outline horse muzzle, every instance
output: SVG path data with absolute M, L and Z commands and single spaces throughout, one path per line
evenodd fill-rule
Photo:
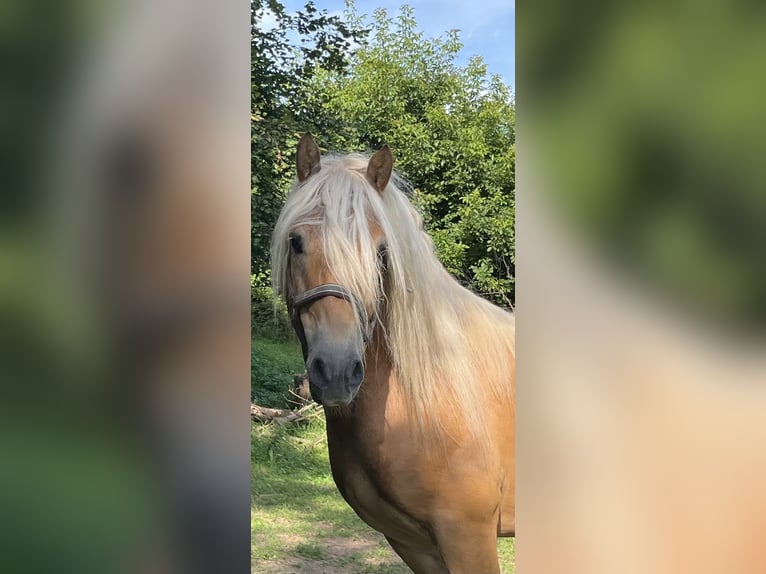
M 324 353 L 312 356 L 308 362 L 309 387 L 312 396 L 316 402 L 328 407 L 349 405 L 357 396 L 364 377 L 364 368 L 360 357 L 335 357 L 331 354 Z

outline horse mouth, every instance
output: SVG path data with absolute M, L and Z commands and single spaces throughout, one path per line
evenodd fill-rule
M 351 416 L 355 413 L 357 402 L 357 395 L 355 395 L 353 399 L 348 403 L 323 404 L 324 410 L 327 417 L 346 417 Z
M 335 389 L 330 390 L 326 389 L 322 389 L 317 386 L 309 379 L 309 389 L 312 399 L 317 403 L 323 406 L 326 412 L 336 413 L 340 414 L 350 410 L 352 415 L 362 386 L 360 385 L 352 389 L 347 389 L 343 392 L 339 392 Z

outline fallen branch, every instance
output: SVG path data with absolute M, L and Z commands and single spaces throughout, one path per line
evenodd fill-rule
M 277 424 L 282 424 L 290 422 L 295 422 L 304 420 L 319 409 L 319 404 L 312 403 L 294 411 L 287 409 L 280 409 L 264 407 L 255 404 L 251 404 L 251 419 L 261 422 L 273 422 Z

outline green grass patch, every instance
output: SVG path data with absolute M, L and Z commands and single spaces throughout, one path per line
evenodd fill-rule
M 513 574 L 515 571 L 515 538 L 500 538 L 498 541 L 498 552 L 499 560 L 502 571 L 507 574 Z
M 303 425 L 265 425 L 254 423 L 252 427 L 251 459 L 252 463 L 251 556 L 254 571 L 271 574 L 292 571 L 383 574 L 403 574 L 410 572 L 388 546 L 383 537 L 361 521 L 339 494 L 330 473 L 324 422 L 321 416 Z
M 295 548 L 295 552 L 299 555 L 303 557 L 315 560 L 324 559 L 326 555 L 325 551 L 315 543 L 306 544 L 300 543 Z

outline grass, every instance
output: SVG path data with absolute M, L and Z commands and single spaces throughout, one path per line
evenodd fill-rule
M 259 405 L 280 408 L 285 408 L 289 406 L 288 399 L 294 374 L 305 372 L 305 368 L 299 344 L 293 341 L 285 342 L 278 342 L 262 338 L 253 338 L 251 345 L 251 399 Z
M 282 574 L 293 572 L 312 574 L 406 574 L 411 572 L 391 549 L 383 537 L 360 520 L 338 493 L 330 473 L 323 415 L 319 415 L 306 423 L 280 426 L 254 423 L 251 428 L 251 461 L 252 471 L 251 494 L 251 557 L 252 571 L 264 574 Z M 264 401 L 263 405 L 280 406 L 294 373 L 303 371 L 299 347 L 293 343 L 276 343 L 256 338 L 252 344 L 253 355 L 259 359 L 253 363 L 253 395 Z M 503 573 L 514 573 L 514 539 L 500 539 L 498 545 Z
M 251 555 L 253 571 L 272 574 L 290 572 L 396 574 L 410 572 L 390 549 L 384 539 L 360 520 L 338 493 L 330 474 L 323 420 L 321 416 L 305 425 L 282 426 L 253 424 L 252 435 L 252 470 Z

